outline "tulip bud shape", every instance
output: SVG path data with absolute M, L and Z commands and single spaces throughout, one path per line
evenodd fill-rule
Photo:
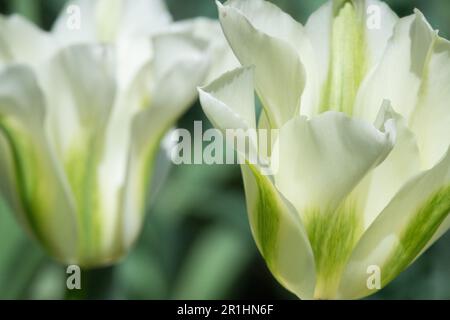
M 161 140 L 177 119 L 193 102 L 197 96 L 196 87 L 204 82 L 217 65 L 212 65 L 212 56 L 227 48 L 218 23 L 207 19 L 197 19 L 174 24 L 162 1 L 153 0 L 93 1 L 80 0 L 69 3 L 57 21 L 51 33 L 42 32 L 25 20 L 17 16 L 0 18 L 0 191 L 20 221 L 34 238 L 56 259 L 67 264 L 77 264 L 86 268 L 112 264 L 125 255 L 138 236 L 143 222 L 147 200 L 156 182 L 154 178 L 155 161 Z

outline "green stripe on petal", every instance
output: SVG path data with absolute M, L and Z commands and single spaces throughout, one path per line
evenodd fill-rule
M 353 1 L 341 1 L 334 1 L 334 15 L 332 24 L 331 39 L 331 53 L 330 57 L 328 75 L 322 95 L 321 111 L 334 110 L 344 112 L 350 116 L 353 112 L 353 105 L 359 87 L 366 72 L 366 64 L 365 21 L 359 13 L 357 8 Z
M 83 139 L 80 138 L 79 144 L 72 147 L 66 155 L 66 160 L 64 164 L 65 169 L 77 207 L 79 230 L 79 264 L 86 266 L 92 265 L 98 263 L 103 257 L 102 245 L 101 241 L 103 228 L 102 217 L 100 213 L 99 192 L 96 172 L 99 159 L 98 145 L 93 137 Z
M 450 185 L 442 188 L 430 196 L 420 208 L 416 212 L 414 216 L 409 222 L 405 230 L 401 233 L 400 237 L 399 244 L 389 258 L 383 267 L 382 286 L 386 285 L 401 273 L 415 258 L 422 250 L 438 229 L 444 220 L 450 214 Z
M 46 250 L 56 258 L 65 262 L 74 262 L 76 255 L 77 228 L 73 203 L 71 198 L 60 167 L 43 130 L 44 109 L 42 93 L 37 85 L 34 75 L 28 68 L 21 66 L 9 66 L 0 75 L 0 132 L 9 147 L 11 153 L 10 166 L 12 178 L 8 187 L 11 194 L 17 195 L 9 201 L 17 204 L 16 209 L 20 209 L 23 213 L 18 213 L 20 220 L 24 222 L 35 238 L 39 239 Z
M 355 249 L 345 270 L 339 293 L 341 298 L 357 298 L 374 293 L 377 290 L 371 290 L 367 287 L 366 282 L 369 276 L 367 271 L 370 266 L 378 266 L 381 271 L 381 285 L 385 286 L 416 259 L 434 236 L 450 212 L 450 149 L 444 158 L 433 168 L 422 173 L 409 181 L 397 194 L 364 234 Z
M 361 208 L 354 196 L 350 196 L 336 211 L 332 212 L 324 213 L 317 210 L 311 210 L 306 213 L 305 226 L 313 249 L 316 265 L 317 281 L 314 296 L 317 299 L 332 299 L 336 297 L 337 292 L 341 276 L 354 247 L 361 236 L 363 231 L 363 218 L 361 214 Z
M 89 266 L 109 262 L 109 251 L 104 249 L 104 233 L 110 230 L 104 221 L 116 219 L 115 213 L 103 212 L 102 201 L 111 201 L 101 197 L 97 173 L 104 150 L 106 127 L 110 118 L 110 113 L 114 106 L 116 93 L 116 84 L 114 76 L 114 56 L 110 48 L 99 45 L 79 45 L 67 47 L 58 52 L 41 70 L 41 83 L 45 89 L 48 112 L 47 121 L 50 131 L 59 159 L 63 163 L 67 178 L 75 201 L 79 230 L 78 263 L 84 266 Z
M 261 175 L 254 166 L 249 165 L 248 167 L 253 174 L 258 191 L 256 205 L 253 210 L 248 210 L 255 213 L 251 217 L 252 221 L 251 222 L 255 234 L 255 238 L 266 261 L 272 269 L 277 248 L 277 240 L 280 221 L 279 212 L 283 209 L 273 185 L 267 181 L 267 178 Z
M 334 110 L 343 111 L 349 114 L 353 114 L 354 103 L 358 90 L 366 75 L 373 67 L 377 65 L 384 52 L 398 18 L 384 2 L 376 0 L 339 0 L 327 2 L 309 17 L 305 29 L 314 49 L 319 81 L 322 91 L 319 111 Z M 374 102 L 378 111 L 383 99 Z
M 299 297 L 305 299 L 313 298 L 315 282 L 315 268 L 313 254 L 305 229 L 294 208 L 288 201 L 284 199 L 267 176 L 262 175 L 256 167 L 249 165 L 241 165 L 246 195 L 248 215 L 254 239 L 270 270 L 280 283 Z
M 36 154 L 37 150 L 34 149 L 34 141 L 30 141 L 26 133 L 23 132 L 23 128 L 19 129 L 18 124 L 1 118 L 0 125 L 0 132 L 8 143 L 14 165 L 12 167 L 16 181 L 15 185 L 24 215 L 24 221 L 31 231 L 34 236 L 49 250 L 54 253 L 58 251 L 52 243 L 48 240 L 48 236 L 44 231 L 45 227 L 42 224 L 45 218 L 42 211 L 44 206 L 40 207 L 43 201 L 36 202 L 36 189 L 37 183 L 36 178 L 36 172 L 31 174 L 29 168 L 40 168 L 40 160 Z

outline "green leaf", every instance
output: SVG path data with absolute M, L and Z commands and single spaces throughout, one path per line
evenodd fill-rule
M 222 299 L 227 298 L 227 293 L 244 267 L 249 261 L 249 257 L 245 239 L 237 231 L 220 227 L 213 227 L 200 236 L 194 245 L 182 268 L 173 296 L 176 299 Z

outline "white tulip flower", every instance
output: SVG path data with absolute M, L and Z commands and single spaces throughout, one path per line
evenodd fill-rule
M 413 15 L 400 19 L 383 3 L 377 0 L 331 0 L 310 16 L 305 27 L 272 4 L 261 0 L 231 0 L 223 4 L 217 3 L 223 31 L 236 56 L 244 67 L 225 74 L 211 84 L 199 90 L 203 109 L 213 124 L 220 129 L 235 128 L 279 129 L 270 155 L 277 168 L 272 176 L 264 176 L 257 165 L 248 163 L 241 166 L 245 186 L 249 218 L 256 243 L 274 277 L 286 288 L 302 299 L 349 299 L 366 297 L 385 286 L 410 265 L 450 227 L 450 43 L 437 34 L 417 9 Z M 255 89 L 264 108 L 257 122 L 254 101 Z
M 163 137 L 179 117 L 194 101 L 197 95 L 196 87 L 204 82 L 218 66 L 211 63 L 211 58 L 228 48 L 218 23 L 205 19 L 172 23 L 170 15 L 161 1 L 147 0 L 127 1 L 79 1 L 68 5 L 80 7 L 81 28 L 70 29 L 65 20 L 71 18 L 64 9 L 51 34 L 41 31 L 18 16 L 0 18 L 0 191 L 23 224 L 54 258 L 66 264 L 77 264 L 83 267 L 96 267 L 113 263 L 125 255 L 139 234 L 143 222 L 146 200 L 153 185 L 155 157 Z

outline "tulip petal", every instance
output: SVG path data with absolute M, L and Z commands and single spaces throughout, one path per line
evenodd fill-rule
M 136 238 L 143 220 L 144 206 L 147 202 L 149 180 L 152 173 L 154 158 L 158 150 L 160 140 L 182 111 L 189 106 L 193 99 L 200 78 L 204 77 L 205 69 L 209 66 L 204 43 L 185 31 L 173 31 L 153 37 L 153 46 L 155 50 L 153 59 L 142 66 L 128 86 L 118 91 L 115 104 L 106 129 L 104 150 L 98 168 L 99 190 L 103 199 L 101 212 L 112 214 L 115 219 L 110 216 L 107 223 L 109 227 L 104 229 L 104 245 L 112 250 L 119 248 L 128 248 Z
M 378 215 L 407 181 L 415 175 L 420 173 L 421 169 L 420 155 L 415 135 L 407 126 L 406 120 L 400 115 L 394 112 L 390 106 L 385 110 L 383 110 L 377 121 L 379 126 L 385 122 L 386 118 L 394 119 L 396 124 L 396 132 L 397 130 L 396 141 L 393 150 L 383 162 L 361 183 L 361 187 L 365 188 L 364 193 L 366 197 L 364 208 L 364 231 L 368 228 Z
M 120 33 L 120 38 L 127 38 L 139 35 L 148 35 L 160 32 L 172 22 L 172 18 L 166 6 L 165 1 L 161 0 L 122 0 L 122 12 L 121 24 L 118 29 Z M 103 0 L 106 16 L 108 11 L 110 0 Z
M 409 122 L 410 116 L 416 104 L 417 96 L 420 86 L 420 81 L 426 61 L 426 57 L 434 37 L 434 33 L 422 15 L 416 12 L 416 14 L 400 19 L 395 28 L 394 33 L 379 64 L 364 81 L 357 98 L 356 105 L 356 114 L 362 116 L 369 121 L 374 121 L 378 113 L 380 103 L 385 99 L 390 100 L 395 111 L 401 114 Z
M 95 9 L 97 2 L 89 0 L 76 0 L 68 2 L 56 20 L 52 28 L 52 33 L 59 42 L 63 45 L 67 45 L 85 43 L 94 43 L 97 39 L 97 35 L 95 19 L 96 19 L 96 11 Z
M 380 59 L 393 32 L 394 27 L 398 20 L 397 15 L 391 10 L 387 4 L 378 0 L 368 0 L 364 1 L 356 0 L 352 3 L 357 7 L 358 19 L 363 22 L 362 28 L 364 29 L 366 46 L 365 52 L 367 53 L 368 69 L 375 65 Z M 317 58 L 317 64 L 320 68 L 320 75 L 321 83 L 324 83 L 328 73 L 331 51 L 331 43 L 333 15 L 333 1 L 329 1 L 310 16 L 305 26 L 305 30 L 313 45 L 315 55 Z
M 120 0 L 120 21 L 110 22 L 116 29 L 117 50 L 119 74 L 119 83 L 125 86 L 130 84 L 140 69 L 152 56 L 151 42 L 150 37 L 166 30 L 173 19 L 166 7 L 165 2 L 161 0 Z M 97 12 L 103 12 L 100 16 L 100 20 L 109 21 L 112 0 L 102 0 Z
M 424 165 L 428 168 L 434 165 L 443 156 L 450 144 L 450 106 L 449 108 L 450 94 L 449 86 L 450 80 L 450 42 L 442 38 L 437 38 L 429 54 L 428 63 L 419 93 L 418 102 L 411 120 L 411 128 L 417 136 L 418 144 Z
M 5 63 L 17 62 L 18 63 L 26 63 L 35 66 L 44 59 L 49 57 L 56 50 L 56 45 L 46 33 L 42 31 L 22 17 L 16 15 L 6 18 L 0 15 L 0 67 Z
M 53 27 L 53 32 L 60 42 L 64 44 L 103 42 L 111 42 L 116 40 L 139 36 L 148 36 L 160 31 L 170 23 L 172 19 L 163 1 L 159 0 L 100 0 L 96 1 L 88 0 L 75 0 L 68 3 L 63 10 Z M 73 25 L 73 22 L 77 22 L 78 18 L 79 26 Z M 79 11 L 72 10 L 78 8 Z
M 385 286 L 412 263 L 422 251 L 450 213 L 450 148 L 445 157 L 433 168 L 420 174 L 408 182 L 400 191 L 377 218 L 363 236 L 356 247 L 349 261 L 341 283 L 340 294 L 342 298 L 357 298 L 371 294 L 377 291 L 368 288 L 367 282 L 369 275 L 369 267 L 376 266 L 381 270 L 381 287 Z
M 62 160 L 66 154 L 77 144 L 77 140 L 84 138 L 90 133 L 100 133 L 106 124 L 114 102 L 115 92 L 114 67 L 114 57 L 110 48 L 94 45 L 79 45 L 68 47 L 62 50 L 46 64 L 40 68 L 40 79 L 46 96 L 48 107 L 48 123 L 51 136 L 55 138 L 55 146 Z M 95 74 L 91 70 L 96 70 Z
M 416 257 L 416 259 L 421 256 L 422 253 L 424 252 L 432 245 L 438 240 L 449 230 L 450 230 L 450 215 L 447 216 L 447 217 L 442 223 L 439 227 L 438 229 L 433 236 L 428 242 L 426 246 L 422 249 L 421 253 Z
M 136 74 L 151 57 L 152 53 L 150 38 L 151 36 L 164 30 L 168 27 L 172 19 L 163 1 L 159 0 L 77 0 L 68 3 L 53 27 L 53 33 L 60 43 L 64 45 L 93 43 L 112 43 L 116 44 L 117 54 L 118 82 L 120 88 L 125 88 L 129 86 Z M 80 25 L 74 26 L 74 22 Z
M 382 162 L 392 149 L 395 137 L 395 131 L 392 120 L 387 120 L 385 124 L 385 132 L 380 132 L 373 126 L 363 121 L 349 118 L 341 113 L 327 112 L 308 121 L 304 118 L 294 118 L 281 129 L 277 143 L 279 149 L 278 162 L 278 171 L 275 175 L 276 185 L 280 190 L 302 215 L 309 209 L 316 209 L 322 212 L 334 211 L 368 172 Z
M 8 174 L 2 177 L 2 183 L 10 204 L 15 208 L 19 218 L 52 255 L 64 262 L 74 262 L 77 252 L 77 228 L 73 203 L 65 178 L 44 131 L 44 97 L 36 82 L 35 75 L 26 67 L 13 65 L 5 68 L 0 75 L 0 133 L 2 142 L 0 158 L 1 171 L 7 170 Z
M 254 98 L 254 84 L 253 79 L 254 71 L 254 67 L 244 67 L 228 72 L 207 86 L 199 89 L 201 104 L 206 115 L 215 128 L 219 129 L 229 145 L 237 151 L 240 163 L 243 163 L 244 159 L 253 164 L 260 164 L 262 159 L 267 161 L 267 153 L 260 153 L 264 150 L 258 149 L 258 135 L 256 129 L 255 109 Z M 230 141 L 230 137 L 234 138 Z
M 219 22 L 217 20 L 201 17 L 176 22 L 171 25 L 171 30 L 186 33 L 209 43 L 209 50 L 211 53 L 211 60 L 212 64 L 209 71 L 207 79 L 205 79 L 204 83 L 209 83 L 224 73 L 232 70 L 240 66 L 240 65 L 234 54 L 228 44 L 226 40 Z
M 254 68 L 250 67 L 239 68 L 225 74 L 209 85 L 200 89 L 199 90 L 201 104 L 206 115 L 213 125 L 223 131 L 227 129 L 248 129 L 256 127 L 255 113 L 253 76 Z
M 131 136 L 130 155 L 127 162 L 126 182 L 124 188 L 122 227 L 124 245 L 128 246 L 134 242 L 142 224 L 144 208 L 148 204 L 147 197 L 152 181 L 152 170 L 161 139 L 177 119 L 194 101 L 196 97 L 196 87 L 202 83 L 208 72 L 209 64 L 204 42 L 181 33 L 158 35 L 154 40 L 155 56 L 150 65 L 144 67 L 137 79 L 134 95 L 141 96 L 142 103 L 142 85 L 146 85 L 145 80 L 152 79 L 150 87 L 150 97 L 147 105 L 141 105 L 141 109 L 133 118 L 131 129 Z M 180 44 L 184 44 L 184 49 L 180 51 Z
M 378 104 L 384 99 L 389 99 L 392 103 L 393 108 L 407 120 L 409 126 L 416 136 L 420 152 L 422 164 L 426 169 L 433 167 L 446 151 L 450 141 L 444 138 L 450 135 L 448 124 L 450 120 L 447 105 L 448 95 L 448 89 L 446 85 L 450 79 L 449 58 L 450 46 L 448 41 L 437 36 L 437 32 L 432 29 L 422 14 L 417 9 L 415 14 L 400 20 L 396 27 L 394 35 L 379 65 L 368 77 L 362 86 L 357 99 L 356 106 L 357 114 L 372 122 L 377 112 Z
M 62 49 L 45 65 L 40 70 L 40 82 L 46 94 L 47 112 L 46 125 L 59 160 L 63 164 L 77 207 L 78 220 L 81 225 L 79 263 L 87 266 L 100 261 L 109 262 L 116 253 L 104 250 L 105 241 L 105 234 L 115 227 L 114 223 L 117 218 L 114 213 L 102 211 L 102 202 L 111 200 L 102 198 L 98 178 L 96 174 L 102 155 L 105 142 L 105 132 L 115 100 L 116 93 L 115 70 L 114 58 L 110 49 L 99 45 L 74 45 Z
M 362 232 L 363 218 L 362 204 L 358 194 L 352 194 L 353 190 L 367 174 L 386 158 L 393 146 L 395 137 L 395 129 L 390 118 L 384 125 L 386 132 L 382 132 L 363 121 L 352 119 L 341 113 L 327 112 L 308 120 L 304 118 L 294 118 L 280 129 L 278 139 L 273 150 L 279 150 L 272 153 L 272 162 L 277 162 L 278 171 L 275 171 L 275 183 L 280 192 L 293 204 L 306 227 L 315 257 L 317 280 L 314 296 L 319 299 L 329 299 L 335 297 L 341 273 L 345 264 Z
M 333 12 L 332 8 L 333 6 L 332 1 L 328 1 L 313 13 L 309 17 L 305 26 L 305 31 L 310 41 L 313 48 L 317 65 L 317 71 L 320 85 L 323 87 L 328 76 L 328 72 L 330 61 L 330 38 L 331 40 L 330 30 L 332 30 L 332 26 Z
M 394 26 L 397 20 L 397 16 L 389 8 L 386 4 L 376 0 L 355 0 L 353 1 L 330 1 L 323 6 L 310 17 L 306 25 L 306 31 L 312 43 L 317 60 L 319 83 L 323 88 L 320 106 L 321 111 L 332 110 L 342 111 L 352 115 L 354 101 L 359 87 L 367 71 L 371 69 L 378 62 L 391 35 Z
M 226 37 L 236 56 L 244 66 L 256 65 L 255 74 L 256 89 L 273 128 L 278 128 L 294 115 L 299 113 L 302 93 L 305 85 L 305 70 L 294 45 L 287 42 L 285 38 L 277 38 L 275 33 L 267 34 L 267 28 L 261 29 L 261 25 L 256 25 L 238 9 L 233 6 L 241 2 L 233 1 L 224 5 L 217 2 L 220 20 Z M 265 13 L 264 17 L 271 17 L 270 21 L 274 23 L 276 15 L 275 8 L 260 1 L 248 1 L 252 5 L 259 5 Z M 294 22 L 285 17 L 282 21 L 286 23 L 287 28 L 292 26 Z M 281 24 L 271 25 L 271 30 L 276 30 Z
M 245 164 L 241 166 L 245 186 L 249 218 L 255 240 L 270 269 L 277 279 L 287 288 L 302 298 L 312 298 L 315 280 L 314 261 L 310 245 L 301 222 L 292 206 L 281 196 L 267 176 L 262 175 L 257 166 Z M 206 87 L 199 89 L 201 104 L 208 117 L 215 127 L 223 131 L 227 129 L 241 129 L 246 130 L 255 128 L 254 94 L 253 79 L 253 68 L 245 67 L 227 73 Z
M 225 5 L 237 9 L 248 21 L 256 30 L 268 36 L 285 41 L 295 49 L 303 65 L 306 79 L 304 90 L 300 92 L 301 96 L 301 114 L 309 116 L 317 112 L 316 107 L 319 102 L 317 98 L 319 95 L 319 85 L 318 81 L 316 60 L 311 42 L 306 33 L 306 31 L 301 24 L 270 2 L 261 0 L 228 0 Z M 247 62 L 241 61 L 243 65 L 255 64 L 258 69 L 260 67 L 254 57 L 250 56 L 251 61 Z
M 385 50 L 388 44 L 389 39 L 392 37 L 395 26 L 399 19 L 396 13 L 390 9 L 390 7 L 384 2 L 377 0 L 366 0 L 364 9 L 365 29 L 367 62 L 368 62 L 367 68 L 370 69 L 378 63 L 382 57 Z
M 246 195 L 247 209 L 254 239 L 270 270 L 278 281 L 286 288 L 302 299 L 313 299 L 315 279 L 315 269 L 313 253 L 303 224 L 292 206 L 276 189 L 268 177 L 261 174 L 256 167 L 249 165 L 241 165 Z

